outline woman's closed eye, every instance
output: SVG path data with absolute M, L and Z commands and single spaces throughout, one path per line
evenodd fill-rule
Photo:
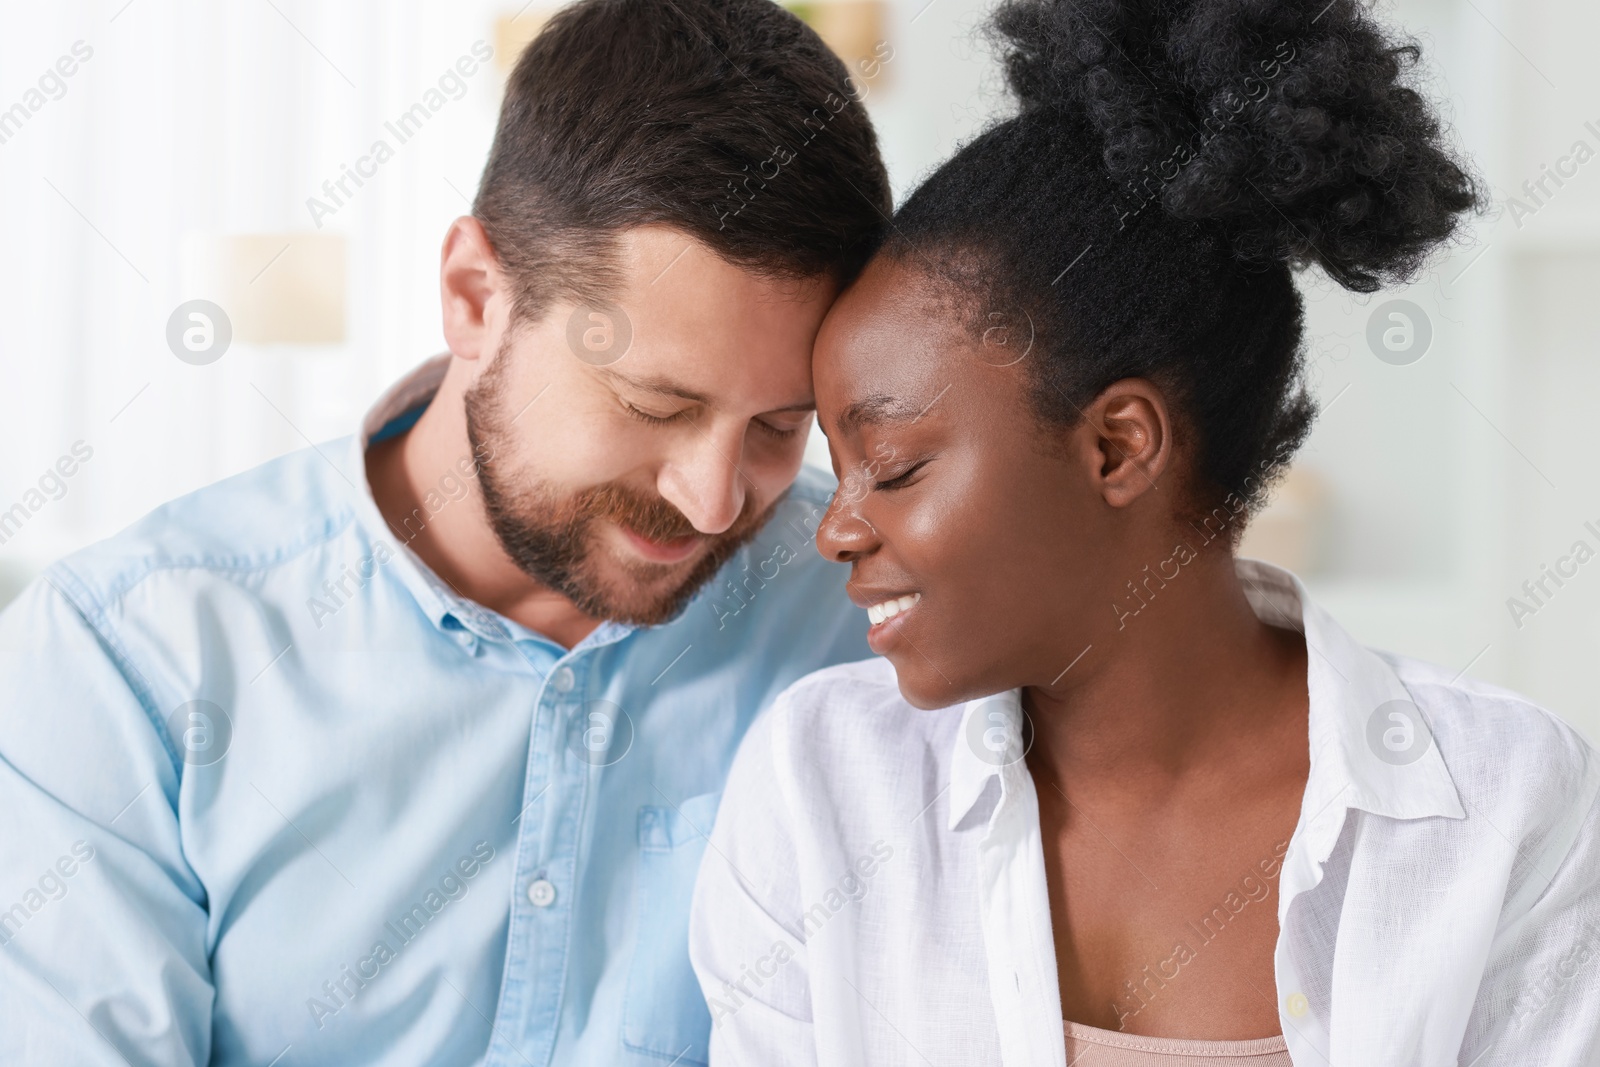
M 915 475 L 919 473 L 931 460 L 924 459 L 913 464 L 900 473 L 891 477 L 873 482 L 874 491 L 887 491 L 903 488 L 910 485 Z

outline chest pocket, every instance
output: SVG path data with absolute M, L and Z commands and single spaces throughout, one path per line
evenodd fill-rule
M 706 1065 L 711 1019 L 688 958 L 688 928 L 693 887 L 721 794 L 717 792 L 691 797 L 677 806 L 644 806 L 639 809 L 638 830 L 640 853 L 635 903 L 637 935 L 625 996 L 622 1041 L 629 1050 L 659 1057 L 676 1065 Z

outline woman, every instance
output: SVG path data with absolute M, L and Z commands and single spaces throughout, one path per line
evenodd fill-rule
M 1301 1065 L 1594 1064 L 1600 1061 L 1600 765 L 1573 731 L 1518 696 L 1356 644 L 1285 570 L 1233 557 L 1240 529 L 1308 431 L 1314 408 L 1301 383 L 1303 308 L 1290 271 L 1310 264 L 1360 293 L 1412 276 L 1477 201 L 1476 184 L 1445 147 L 1437 120 L 1405 80 L 1417 49 L 1394 45 L 1354 0 L 1008 0 L 995 17 L 1020 110 L 963 148 L 903 205 L 880 252 L 831 312 L 816 343 L 816 396 L 841 486 L 816 535 L 823 554 L 852 566 L 851 598 L 868 611 L 876 659 L 816 673 L 792 687 L 751 732 L 734 767 L 698 886 L 691 952 L 713 1016 L 713 1064 Z

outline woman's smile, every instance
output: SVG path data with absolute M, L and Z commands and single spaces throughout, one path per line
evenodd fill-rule
M 898 643 L 897 639 L 906 624 L 908 615 L 916 608 L 922 599 L 921 592 L 898 594 L 864 590 L 852 585 L 850 593 L 852 601 L 865 608 L 870 625 L 867 636 L 868 644 L 875 653 L 885 656 Z

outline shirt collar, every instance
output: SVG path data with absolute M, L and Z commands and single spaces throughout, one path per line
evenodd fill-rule
M 1354 808 L 1388 818 L 1466 817 L 1456 787 L 1430 734 L 1426 711 L 1415 702 L 1386 658 L 1360 644 L 1311 599 L 1303 583 L 1288 570 L 1257 560 L 1237 560 L 1236 569 L 1252 607 L 1262 621 L 1303 631 L 1307 644 L 1311 771 L 1303 810 L 1313 821 L 1321 811 Z
M 435 395 L 446 374 L 453 355 L 446 353 L 430 358 L 395 382 L 366 412 L 358 434 L 349 439 L 349 451 L 342 466 L 356 473 L 356 479 L 346 479 L 358 486 L 354 504 L 358 518 L 374 539 L 383 538 L 393 555 L 393 562 L 389 564 L 436 628 L 467 640 L 480 639 L 513 644 L 524 638 L 552 644 L 549 639 L 456 593 L 415 554 L 383 517 L 376 504 L 366 475 L 365 454 L 370 443 L 406 429 Z M 634 627 L 608 620 L 601 623 L 578 647 L 582 648 L 611 643 L 631 633 Z
M 1302 631 L 1306 638 L 1311 767 L 1302 808 L 1302 821 L 1319 822 L 1325 813 L 1354 808 L 1390 818 L 1411 819 L 1435 816 L 1466 818 L 1458 792 L 1429 731 L 1425 713 L 1414 701 L 1387 660 L 1361 645 L 1311 599 L 1303 583 L 1289 571 L 1258 560 L 1239 559 L 1235 566 L 1252 609 L 1266 623 Z M 1015 794 L 1014 776 L 1024 772 L 1019 689 L 966 703 L 951 760 L 949 827 L 953 831 L 987 794 L 989 779 L 1000 778 L 1001 799 Z
M 953 831 L 990 792 L 990 780 L 999 780 L 999 803 L 1016 796 L 1019 783 L 1016 776 L 1026 773 L 1020 690 L 1012 690 L 971 701 L 965 705 L 957 734 L 951 768 L 949 821 L 948 828 Z

